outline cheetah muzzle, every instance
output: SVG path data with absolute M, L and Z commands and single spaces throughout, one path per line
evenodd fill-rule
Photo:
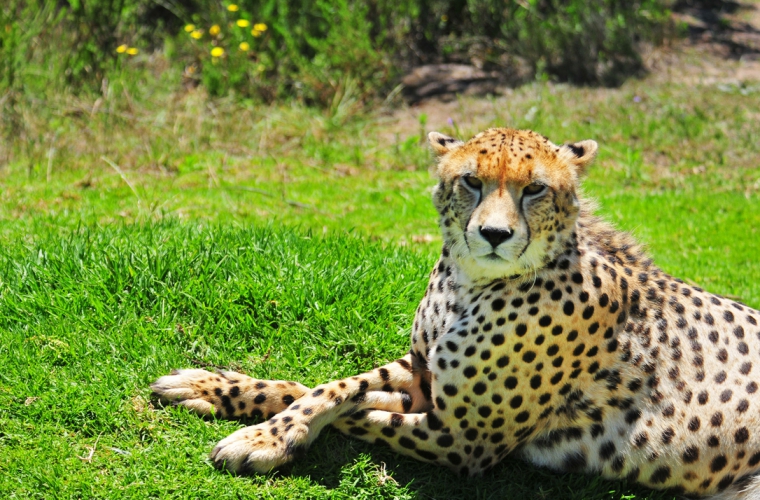
M 237 472 L 268 472 L 301 454 L 327 424 L 364 441 L 385 443 L 398 452 L 469 475 L 480 474 L 513 453 L 537 465 L 561 471 L 583 471 L 694 495 L 717 495 L 721 498 L 760 498 L 760 394 L 754 377 L 760 374 L 760 312 L 684 283 L 657 268 L 634 240 L 593 215 L 593 206 L 578 195 L 579 179 L 596 155 L 597 143 L 588 141 L 558 146 L 532 131 L 489 129 L 464 143 L 434 132 L 428 136 L 438 164 L 434 203 L 439 213 L 444 245 L 413 323 L 409 354 L 374 371 L 311 388 L 293 382 L 257 380 L 235 372 L 213 373 L 202 370 L 179 370 L 151 385 L 163 402 L 182 405 L 200 413 L 228 417 L 267 417 L 265 422 L 241 429 L 220 442 L 210 455 L 216 465 Z

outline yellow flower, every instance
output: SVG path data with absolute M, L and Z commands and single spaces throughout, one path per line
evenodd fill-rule
M 212 25 L 209 29 L 209 34 L 213 36 L 217 36 L 220 32 L 221 30 L 220 26 L 215 24 L 216 25 Z
M 240 19 L 236 21 L 237 26 L 243 28 L 249 27 L 250 23 L 248 20 L 243 19 Z
M 245 42 L 243 42 L 239 44 L 239 49 L 242 51 L 246 52 L 250 50 L 250 46 L 249 43 Z
M 133 56 L 137 54 L 139 52 L 137 48 L 131 47 L 132 48 L 127 48 L 126 51 L 127 54 Z
M 223 48 L 219 47 L 214 47 L 210 52 L 211 56 L 217 58 L 223 56 L 225 52 Z
M 203 34 L 203 31 L 201 30 L 195 30 L 189 35 L 196 40 L 202 38 Z
M 187 24 L 184 28 L 185 31 L 189 33 L 194 31 L 196 27 L 192 24 Z
M 263 32 L 267 30 L 268 28 L 266 24 L 262 23 L 257 23 L 254 25 L 254 29 L 258 31 Z
M 253 29 L 251 32 L 252 36 L 256 37 L 260 37 L 261 36 L 263 32 L 256 29 Z
M 119 53 L 124 53 L 127 51 L 128 47 L 126 44 L 122 44 L 116 48 L 116 52 Z
M 235 4 L 231 4 L 226 8 L 231 12 L 237 12 L 239 9 L 239 7 Z

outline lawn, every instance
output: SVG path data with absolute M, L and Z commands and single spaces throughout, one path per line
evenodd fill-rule
M 406 353 L 411 320 L 441 243 L 430 198 L 430 158 L 421 136 L 429 129 L 468 136 L 489 125 L 533 128 L 557 142 L 594 138 L 601 152 L 585 183 L 585 193 L 599 201 L 602 214 L 646 243 L 659 265 L 669 273 L 760 308 L 760 172 L 759 86 L 718 83 L 688 83 L 652 77 L 603 91 L 537 82 L 492 99 L 462 99 L 450 104 L 349 116 L 294 106 L 264 107 L 231 99 L 211 101 L 198 94 L 115 96 L 97 111 L 83 98 L 62 97 L 45 110 L 29 108 L 25 130 L 36 140 L 14 146 L 0 170 L 0 388 L 0 495 L 5 498 L 383 498 L 668 499 L 674 496 L 583 475 L 557 475 L 511 459 L 480 479 L 468 480 L 327 431 L 289 474 L 238 478 L 215 470 L 206 458 L 214 443 L 242 425 L 238 422 L 202 420 L 182 410 L 157 408 L 150 398 L 149 383 L 176 367 L 224 367 L 262 378 L 293 379 L 311 386 L 366 370 Z

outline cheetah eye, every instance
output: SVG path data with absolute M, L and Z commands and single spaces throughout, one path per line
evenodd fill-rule
M 462 177 L 463 182 L 470 188 L 474 190 L 480 190 L 483 185 L 482 181 L 476 177 L 470 175 L 466 175 Z
M 542 184 L 537 183 L 533 183 L 523 188 L 523 194 L 530 196 L 537 195 L 544 192 L 546 186 Z

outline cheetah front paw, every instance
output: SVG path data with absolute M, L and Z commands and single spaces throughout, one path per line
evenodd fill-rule
M 210 455 L 216 467 L 220 469 L 225 469 L 238 474 L 267 473 L 276 468 L 281 466 L 302 455 L 309 443 L 309 426 L 304 424 L 289 424 L 285 427 L 289 430 L 280 429 L 276 422 L 277 418 L 267 422 L 241 429 L 219 442 Z
M 161 377 L 150 386 L 154 394 L 158 396 L 162 404 L 167 404 L 184 406 L 200 415 L 210 415 L 218 412 L 221 408 L 221 399 L 215 395 L 215 389 L 228 385 L 224 374 L 218 374 L 199 369 L 183 369 L 174 371 L 169 375 Z
M 214 414 L 230 418 L 253 417 L 270 417 L 282 411 L 305 393 L 307 388 L 301 384 L 285 381 L 265 381 L 254 379 L 246 375 L 230 371 L 211 372 L 199 369 L 181 369 L 160 378 L 152 384 L 151 388 L 164 404 L 181 405 L 203 416 Z

